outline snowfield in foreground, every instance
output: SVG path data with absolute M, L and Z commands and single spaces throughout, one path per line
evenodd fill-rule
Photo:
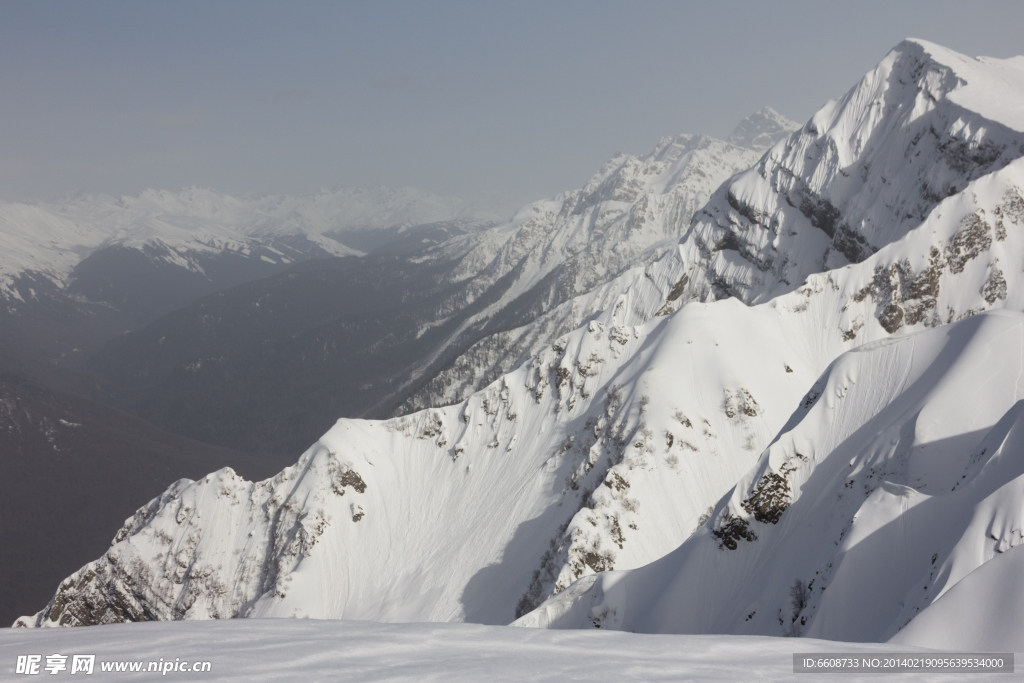
M 96 654 L 95 674 L 88 680 L 187 680 L 218 681 L 340 680 L 352 683 L 367 681 L 631 681 L 793 681 L 792 654 L 796 652 L 845 653 L 927 652 L 918 648 L 880 644 L 856 644 L 807 639 L 759 637 L 646 635 L 597 631 L 556 631 L 461 624 L 386 624 L 353 621 L 283 620 L 248 619 L 213 622 L 163 622 L 104 626 L 76 629 L 0 630 L 0 678 L 13 678 L 18 654 L 60 655 Z M 156 673 L 103 673 L 99 669 L 101 662 L 161 660 L 210 661 L 210 673 L 171 673 L 164 677 Z M 905 675 L 844 674 L 841 681 L 916 680 Z M 928 677 L 933 681 L 981 679 L 983 675 L 939 674 Z M 819 676 L 803 674 L 799 680 L 812 681 Z

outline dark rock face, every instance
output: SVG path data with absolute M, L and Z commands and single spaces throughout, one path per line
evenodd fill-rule
M 895 303 L 891 303 L 882 310 L 878 317 L 879 322 L 887 332 L 892 333 L 899 329 L 902 324 L 904 316 L 904 312 L 901 306 Z
M 748 522 L 744 519 L 727 512 L 722 519 L 719 525 L 712 529 L 712 533 L 719 541 L 719 550 L 737 550 L 738 542 L 742 540 L 752 542 L 758 540 L 757 536 L 749 527 Z

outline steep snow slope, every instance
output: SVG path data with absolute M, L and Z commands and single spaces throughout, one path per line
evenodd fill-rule
M 145 252 L 150 256 L 190 270 L 203 270 L 202 256 L 230 252 L 283 263 L 314 255 L 342 256 L 361 253 L 337 241 L 344 232 L 398 228 L 458 219 L 486 218 L 459 199 L 441 197 L 415 189 L 361 188 L 322 192 L 311 197 L 273 196 L 240 199 L 194 186 L 177 193 L 149 190 L 136 197 L 115 198 L 103 195 L 72 195 L 51 204 L 0 203 L 0 293 L 6 298 L 20 298 L 16 280 L 26 274 L 45 278 L 60 286 L 66 285 L 75 266 L 89 254 L 108 247 L 125 247 Z
M 1024 160 L 1018 160 L 1001 170 L 971 183 L 966 191 L 943 201 L 922 225 L 860 264 L 809 277 L 804 286 L 752 309 L 736 305 L 734 299 L 702 305 L 716 321 L 707 328 L 722 329 L 730 316 L 729 328 L 745 330 L 773 327 L 784 331 L 789 356 L 800 361 L 789 366 L 805 373 L 819 373 L 840 353 L 858 344 L 883 339 L 898 329 L 921 330 L 968 317 L 992 308 L 1024 309 L 1024 285 L 1016 269 L 1003 272 L 997 264 L 1019 262 L 1024 249 L 1024 205 L 1020 188 L 1024 186 Z M 541 584 L 536 596 L 565 587 L 573 557 L 594 543 L 573 539 L 561 556 L 560 580 Z M 653 277 L 637 278 L 627 290 L 626 302 L 640 300 L 660 283 Z M 685 376 L 692 392 L 703 388 L 698 374 Z M 692 302 L 672 317 L 684 316 L 695 306 Z M 722 362 L 725 367 L 743 362 L 732 356 Z M 746 383 L 760 371 L 755 369 L 742 376 Z M 598 316 L 598 320 L 615 313 L 616 306 Z M 585 529 L 584 519 L 577 518 L 572 525 Z M 635 306 L 623 305 L 619 311 L 637 311 Z M 996 217 L 991 226 L 984 217 Z M 730 412 L 727 399 L 721 409 Z M 671 279 L 663 279 L 660 284 L 664 288 Z
M 977 651 L 1019 651 L 1024 649 L 1024 635 L 1020 628 L 1024 613 L 1024 601 L 1020 589 L 1020 578 L 1024 573 L 1024 550 L 1016 546 L 997 555 L 957 582 L 888 642 L 900 645 L 920 645 L 940 649 L 958 649 Z
M 557 596 L 517 623 L 521 625 L 614 628 L 642 632 L 713 633 L 792 635 L 859 641 L 885 641 L 978 567 L 1021 542 L 1024 462 L 1019 438 L 1024 392 L 1024 314 L 993 311 L 937 330 L 891 337 L 844 354 L 829 367 L 752 470 L 718 503 L 707 525 L 673 553 L 639 570 L 602 574 Z M 980 627 L 987 616 L 976 610 L 957 610 L 956 618 Z M 997 578 L 1006 569 L 987 572 Z

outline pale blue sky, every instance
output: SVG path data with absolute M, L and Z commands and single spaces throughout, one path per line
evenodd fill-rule
M 1024 2 L 643 2 L 477 0 L 470 2 L 0 2 L 0 197 L 13 200 L 49 197 L 75 190 L 131 195 L 149 186 L 174 190 L 192 183 L 234 193 L 308 192 L 340 185 L 408 185 L 509 206 L 579 186 L 614 152 L 646 153 L 662 135 L 687 132 L 725 136 L 742 116 L 767 104 L 802 123 L 827 99 L 841 95 L 906 35 L 928 39 L 965 53 L 1002 57 L 1024 53 Z

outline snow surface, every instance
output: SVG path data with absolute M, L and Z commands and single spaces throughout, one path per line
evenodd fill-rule
M 1020 581 L 1024 571 L 1024 552 L 1018 545 L 983 564 L 957 583 L 889 641 L 897 645 L 920 645 L 936 648 L 963 648 L 974 651 L 1020 651 L 1024 646 L 1024 635 L 1020 627 L 1024 620 L 1024 598 L 1020 589 Z
M 347 621 L 283 620 L 235 620 L 221 622 L 128 624 L 55 631 L 0 630 L 0 675 L 15 679 L 14 666 L 19 654 L 47 654 L 95 654 L 97 663 L 91 680 L 166 680 L 185 677 L 207 681 L 257 681 L 340 680 L 353 683 L 376 681 L 402 682 L 441 681 L 462 682 L 499 681 L 793 681 L 792 652 L 834 652 L 875 653 L 893 650 L 891 646 L 758 637 L 642 635 L 612 632 L 564 632 L 459 624 L 386 624 Z M 130 674 L 100 673 L 101 661 L 157 661 L 161 660 L 211 661 L 210 673 Z M 917 680 L 904 674 L 842 674 L 842 681 Z M 934 681 L 983 679 L 962 674 L 939 674 L 928 678 Z M 924 652 L 919 648 L 900 646 L 899 651 Z M 801 673 L 799 680 L 814 681 L 818 677 Z
M 908 41 L 919 44 L 935 61 L 949 66 L 964 84 L 949 96 L 954 101 L 968 110 L 981 113 L 988 118 L 1007 126 L 1019 132 L 1024 132 L 1024 56 L 1001 59 L 985 57 L 970 58 L 931 42 L 915 39 Z

